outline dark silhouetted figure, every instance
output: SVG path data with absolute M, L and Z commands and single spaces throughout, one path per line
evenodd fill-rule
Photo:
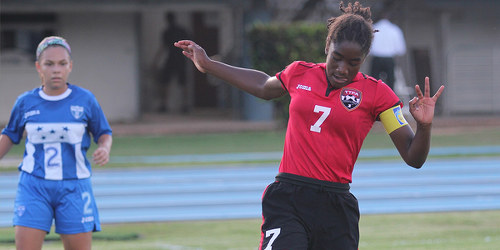
M 154 65 L 158 70 L 156 74 L 156 80 L 158 87 L 158 92 L 161 104 L 159 108 L 160 113 L 168 111 L 168 92 L 170 84 L 174 84 L 181 89 L 182 95 L 180 99 L 183 113 L 188 112 L 186 93 L 186 59 L 182 54 L 178 53 L 177 48 L 173 45 L 177 40 L 189 39 L 188 34 L 184 29 L 177 25 L 175 17 L 173 13 L 167 13 L 165 17 L 168 27 L 163 31 L 161 39 L 162 39 L 162 43 L 155 57 Z

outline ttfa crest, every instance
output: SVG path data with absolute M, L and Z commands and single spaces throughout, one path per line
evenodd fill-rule
M 360 105 L 362 98 L 362 94 L 359 90 L 353 89 L 345 88 L 341 90 L 340 98 L 343 105 L 347 110 L 351 111 L 355 109 Z

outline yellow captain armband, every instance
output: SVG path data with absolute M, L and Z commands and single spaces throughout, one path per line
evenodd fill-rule
M 388 134 L 392 133 L 395 130 L 406 125 L 408 125 L 408 123 L 405 119 L 402 113 L 401 107 L 399 105 L 390 108 L 380 114 L 380 119 L 385 129 Z

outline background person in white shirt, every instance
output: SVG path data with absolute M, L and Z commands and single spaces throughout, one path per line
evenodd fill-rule
M 402 56 L 406 53 L 406 48 L 405 39 L 402 30 L 396 25 L 389 20 L 389 12 L 384 12 L 380 20 L 373 25 L 374 29 L 379 31 L 375 33 L 370 53 L 372 57 L 371 66 L 371 76 L 372 76 L 383 81 L 394 90 L 395 78 L 394 70 L 396 65 L 395 57 Z

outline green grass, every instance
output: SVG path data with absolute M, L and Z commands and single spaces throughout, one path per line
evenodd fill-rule
M 445 250 L 468 249 L 500 249 L 500 211 L 474 211 L 468 212 L 433 213 L 378 215 L 362 215 L 360 223 L 360 249 L 384 250 L 389 249 L 441 249 Z M 227 249 L 254 250 L 259 246 L 261 219 L 245 219 L 243 220 L 203 221 L 115 224 L 103 225 L 103 232 L 94 233 L 93 249 L 119 250 L 134 249 L 148 250 L 159 249 L 184 249 L 223 250 Z M 2 228 L 0 232 L 1 237 L 0 244 L 0 249 L 13 249 L 13 228 Z M 62 249 L 60 241 L 56 241 L 58 235 L 51 233 L 48 241 L 44 246 L 43 250 L 56 249 Z
M 496 145 L 500 145 L 500 128 L 490 127 L 492 128 L 486 128 L 482 130 L 473 130 L 465 132 L 462 130 L 443 132 L 444 131 L 433 131 L 431 139 L 431 147 L 442 147 L 465 146 L 477 146 Z M 371 131 L 368 135 L 363 145 L 364 148 L 387 148 L 394 147 L 390 138 L 385 132 L 377 131 Z
M 233 133 L 222 133 L 187 135 L 140 136 L 115 136 L 111 156 L 145 156 L 168 155 L 191 154 L 211 154 L 230 153 L 253 152 L 273 152 L 282 151 L 285 134 L 285 130 L 279 130 L 275 131 L 268 131 Z M 444 133 L 434 132 L 432 138 L 432 147 L 473 146 L 500 145 L 500 130 L 496 128 L 487 128 L 479 131 L 470 131 L 466 133 L 462 131 L 453 131 Z M 383 130 L 377 129 L 373 129 L 368 135 L 363 145 L 363 149 L 388 148 L 393 148 L 394 146 L 388 135 Z M 24 142 L 19 145 L 14 146 L 6 157 L 15 157 L 20 158 L 24 150 Z M 194 165 L 191 163 L 160 163 L 154 163 L 142 164 L 143 166 L 156 167 L 154 166 L 177 167 L 182 167 L 185 165 Z M 105 167 L 136 167 L 137 165 L 133 163 L 110 163 Z M 399 157 L 390 157 L 382 159 L 378 158 L 374 159 L 359 159 L 365 161 L 395 159 L 399 159 Z M 13 171 L 17 166 L 10 166 L 8 167 L 3 167 L 1 171 Z M 447 156 L 431 156 L 428 158 L 437 157 L 466 157 L 465 155 L 451 155 Z M 210 162 L 214 164 L 232 164 L 240 162 Z M 94 143 L 88 153 L 89 156 L 95 148 Z M 258 163 L 259 159 L 251 162 Z
M 189 154 L 210 154 L 240 152 L 257 152 L 280 151 L 283 149 L 283 144 L 285 136 L 285 130 L 279 130 L 277 131 L 266 131 L 234 133 L 223 133 L 184 135 L 142 136 L 114 136 L 113 141 L 112 155 L 117 156 L 142 155 L 166 155 Z M 437 147 L 466 146 L 500 145 L 500 129 L 496 128 L 490 128 L 480 131 L 444 133 L 445 134 L 433 133 L 432 138 L 432 146 Z M 390 148 L 394 147 L 389 137 L 385 132 L 379 131 L 372 131 L 368 135 L 363 145 L 363 148 L 371 149 L 376 148 Z M 22 156 L 24 149 L 24 142 L 12 148 L 7 157 Z M 93 144 L 90 153 L 95 148 L 95 144 Z
M 224 133 L 189 135 L 170 135 L 151 137 L 146 136 L 144 137 L 137 136 L 133 137 L 114 137 L 114 141 L 112 154 L 117 156 L 136 155 L 166 155 L 189 154 L 209 154 L 243 152 L 259 152 L 282 151 L 285 134 L 285 130 L 279 130 L 277 131 L 245 132 L 241 133 Z M 466 133 L 460 132 L 448 133 L 444 134 L 434 133 L 432 137 L 432 147 L 438 147 L 462 146 L 464 145 L 472 146 L 495 145 L 500 144 L 500 130 L 496 128 L 490 128 L 479 131 L 475 131 Z M 379 148 L 390 148 L 394 147 L 390 138 L 384 131 L 372 131 L 368 135 L 362 147 L 368 149 Z
M 469 212 L 379 215 L 365 215 L 361 217 L 360 228 L 361 232 L 360 249 L 500 249 L 500 211 L 476 211 Z M 261 222 L 258 218 L 247 220 L 167 222 L 163 223 L 140 223 L 103 225 L 103 232 L 94 233 L 93 249 L 232 249 L 258 249 L 260 234 L 259 228 Z M 260 132 L 184 135 L 148 136 L 115 136 L 112 152 L 112 156 L 149 155 L 208 154 L 242 152 L 282 151 L 285 131 Z M 432 147 L 471 146 L 500 145 L 500 130 L 493 128 L 480 131 L 433 133 Z M 371 131 L 363 146 L 365 149 L 394 147 L 388 136 L 382 131 Z M 0 228 L 0 249 L 14 249 L 14 228 Z M 56 233 L 51 233 L 43 249 L 63 249 Z M 24 150 L 23 142 L 10 151 L 7 157 L 20 157 Z M 177 163 L 176 167 L 184 167 Z M 94 145 L 89 152 L 93 152 Z
M 207 134 L 185 135 L 142 136 L 114 136 L 113 140 L 112 155 L 119 156 L 142 155 L 148 156 L 151 155 L 166 155 L 189 154 L 208 154 L 238 152 L 255 152 L 278 151 L 282 150 L 285 132 L 281 131 L 248 132 L 236 133 L 217 133 Z M 13 147 L 7 156 L 22 156 L 24 149 L 24 141 Z M 89 152 L 93 151 L 95 144 L 93 144 Z
M 362 216 L 360 226 L 361 236 L 360 249 L 474 249 L 500 249 L 500 229 L 498 226 L 500 222 L 500 211 L 476 211 L 472 212 L 435 213 L 427 214 L 408 214 L 386 215 L 378 215 Z

